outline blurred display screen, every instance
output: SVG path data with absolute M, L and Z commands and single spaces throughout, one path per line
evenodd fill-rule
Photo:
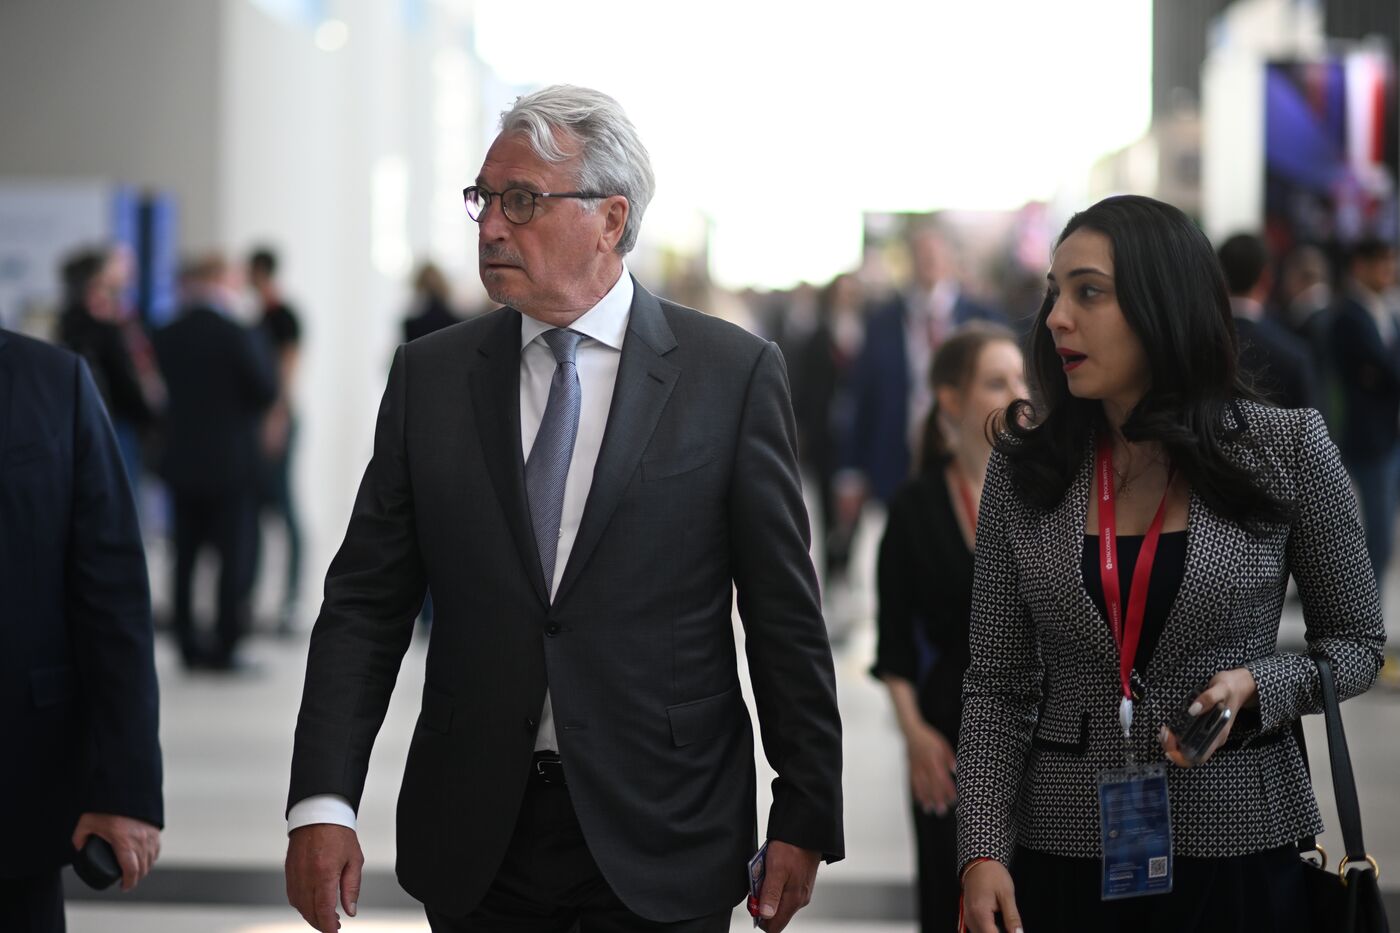
M 1397 117 L 1395 67 L 1389 57 L 1373 52 L 1360 52 L 1316 61 L 1276 61 L 1267 65 L 1265 81 L 1265 212 L 1269 243 L 1279 256 L 1298 244 L 1311 243 L 1339 250 L 1365 236 L 1377 236 L 1396 242 L 1400 231 L 1397 221 Z

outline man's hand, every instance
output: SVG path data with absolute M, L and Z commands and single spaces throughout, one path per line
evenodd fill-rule
M 821 857 L 820 852 L 804 849 L 770 838 L 765 858 L 765 878 L 760 895 L 760 916 L 764 929 L 770 933 L 778 933 L 786 927 L 796 912 L 810 902 Z
M 354 830 L 337 824 L 319 823 L 299 827 L 290 833 L 285 869 L 288 900 L 311 926 L 322 933 L 333 933 L 341 927 L 336 910 L 337 895 L 348 916 L 356 916 L 364 859 Z
M 996 933 L 1003 928 L 1010 933 L 1022 933 L 1022 926 L 1014 896 L 1014 886 L 1010 873 L 1004 865 L 994 859 L 974 863 L 966 869 L 963 878 L 963 917 L 969 933 Z M 998 926 L 995 916 L 1000 913 L 1002 926 Z
M 107 841 L 112 847 L 122 871 L 121 890 L 130 891 L 148 874 L 158 857 L 160 850 L 160 830 L 155 826 L 137 819 L 113 814 L 83 813 L 79 819 L 72 837 L 74 850 L 81 850 L 90 836 L 95 835 Z
M 951 746 L 940 731 L 921 722 L 908 739 L 908 754 L 912 795 L 925 814 L 933 812 L 942 818 L 956 801 L 956 787 L 953 776 L 956 772 L 956 756 Z

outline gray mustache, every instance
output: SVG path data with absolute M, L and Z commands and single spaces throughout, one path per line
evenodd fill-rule
M 523 259 L 519 255 L 504 247 L 492 244 L 479 246 L 479 262 L 484 263 L 504 263 L 523 266 Z

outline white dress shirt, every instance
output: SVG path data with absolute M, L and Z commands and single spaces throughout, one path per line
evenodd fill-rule
M 911 288 L 906 294 L 905 341 L 909 377 L 907 438 L 911 452 L 917 450 L 934 397 L 929 377 L 935 349 L 935 333 L 939 343 L 951 335 L 955 328 L 954 310 L 960 294 L 960 288 L 954 280 L 940 280 L 932 289 Z
M 563 576 L 581 521 L 606 426 L 635 288 L 625 265 L 617 282 L 594 307 L 568 327 L 584 336 L 578 347 L 576 362 L 581 387 L 581 407 L 578 431 L 566 481 L 553 579 L 548 581 L 551 600 Z M 520 420 L 523 458 L 527 461 L 543 417 L 556 365 L 552 352 L 540 336 L 552 326 L 522 315 L 520 371 Z M 314 823 L 332 823 L 356 828 L 356 815 L 346 799 L 335 793 L 309 796 L 293 805 L 288 814 L 288 831 Z M 550 695 L 546 694 L 535 744 L 536 750 L 558 750 Z

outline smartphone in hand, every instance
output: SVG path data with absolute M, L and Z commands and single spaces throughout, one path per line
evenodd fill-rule
M 1199 763 L 1231 718 L 1231 711 L 1221 703 L 1210 709 L 1202 710 L 1196 715 L 1191 715 L 1190 707 L 1196 702 L 1199 692 L 1190 695 L 1177 712 L 1168 726 L 1176 738 L 1180 750 L 1185 758 L 1193 765 Z

